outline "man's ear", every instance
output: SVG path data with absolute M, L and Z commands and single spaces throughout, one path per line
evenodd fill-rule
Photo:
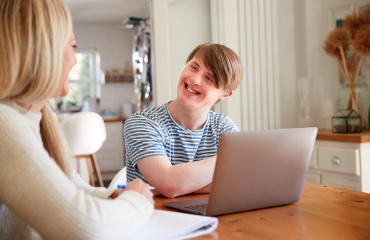
M 222 100 L 229 97 L 233 94 L 233 91 L 230 91 L 225 94 L 221 96 L 219 100 Z

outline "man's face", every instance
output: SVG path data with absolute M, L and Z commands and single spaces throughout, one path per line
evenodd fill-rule
M 194 57 L 193 59 L 189 61 L 183 69 L 179 78 L 177 90 L 177 97 L 181 105 L 185 106 L 189 108 L 200 109 L 204 109 L 208 111 L 213 105 L 217 100 L 225 98 L 231 95 L 231 92 L 226 92 L 222 89 L 217 89 L 216 87 L 214 78 L 211 71 L 205 67 L 202 60 L 198 57 Z

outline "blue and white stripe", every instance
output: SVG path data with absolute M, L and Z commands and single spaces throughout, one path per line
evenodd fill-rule
M 181 126 L 171 117 L 166 104 L 158 106 L 141 111 L 130 116 L 125 123 L 124 128 L 124 132 L 126 153 L 127 181 L 130 182 L 136 178 L 140 178 L 146 182 L 145 178 L 141 174 L 136 165 L 140 160 L 150 156 L 159 155 L 163 155 L 167 156 L 172 165 L 200 160 L 217 155 L 217 152 L 221 134 L 225 132 L 230 132 L 239 131 L 230 118 L 222 114 L 209 111 L 207 120 L 202 130 L 192 131 Z

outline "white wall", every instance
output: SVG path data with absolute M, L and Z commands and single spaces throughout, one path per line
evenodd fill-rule
M 101 68 L 108 70 L 127 67 L 132 68 L 132 57 L 133 35 L 133 29 L 123 29 L 120 22 L 114 23 L 98 23 L 74 23 L 73 26 L 77 41 L 77 47 L 93 47 L 97 48 L 100 54 Z M 107 83 L 101 87 L 101 109 L 111 109 L 116 115 L 121 116 L 122 114 L 122 104 L 131 102 L 134 95 L 134 88 L 133 83 Z
M 280 90 L 279 57 L 277 13 L 278 7 L 276 1 L 270 0 L 212 0 L 212 40 L 217 43 L 223 44 L 232 49 L 241 59 L 244 69 L 244 75 L 240 86 L 236 89 L 231 97 L 222 101 L 222 112 L 228 115 L 241 130 L 256 130 L 280 128 Z
M 200 44 L 210 42 L 211 40 L 210 17 L 210 5 L 209 0 L 181 0 L 169 4 L 168 9 L 169 50 L 170 68 L 171 90 L 171 96 L 173 100 L 177 95 L 177 86 L 178 78 L 185 64 L 185 62 L 189 54 L 194 48 Z
M 125 103 L 130 103 L 134 96 L 134 85 L 131 83 L 108 83 L 104 85 L 103 85 L 101 89 L 101 101 L 100 105 L 101 109 L 109 109 L 113 111 L 119 117 L 123 116 L 122 115 L 122 105 Z
M 198 45 L 206 42 L 210 42 L 211 38 L 210 13 L 209 0 L 156 0 L 152 2 L 153 29 L 154 43 L 153 51 L 154 53 L 155 76 L 154 87 L 155 92 L 154 99 L 156 105 L 160 105 L 176 98 L 176 92 L 178 78 L 187 57 L 190 52 Z
M 73 23 L 73 29 L 77 39 L 77 47 L 97 47 L 99 51 L 101 59 L 101 68 L 104 69 L 111 70 L 117 68 L 125 68 L 127 64 L 132 67 L 132 55 L 133 37 L 133 33 L 132 29 L 123 29 L 120 22 L 114 23 L 102 23 L 96 22 L 94 23 Z
M 296 70 L 295 37 L 294 0 L 278 0 L 278 14 L 279 36 L 279 50 L 281 54 L 279 55 L 280 63 L 280 74 L 281 108 L 281 127 L 286 128 L 297 127 L 298 103 L 297 105 L 298 97 L 296 91 Z

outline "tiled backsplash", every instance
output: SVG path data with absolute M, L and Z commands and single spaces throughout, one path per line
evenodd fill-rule
M 132 99 L 134 96 L 134 87 L 132 83 L 107 83 L 101 87 L 101 101 L 100 108 L 103 109 L 109 109 L 113 111 L 117 116 L 121 117 L 122 115 L 122 105 L 125 103 L 130 103 Z

